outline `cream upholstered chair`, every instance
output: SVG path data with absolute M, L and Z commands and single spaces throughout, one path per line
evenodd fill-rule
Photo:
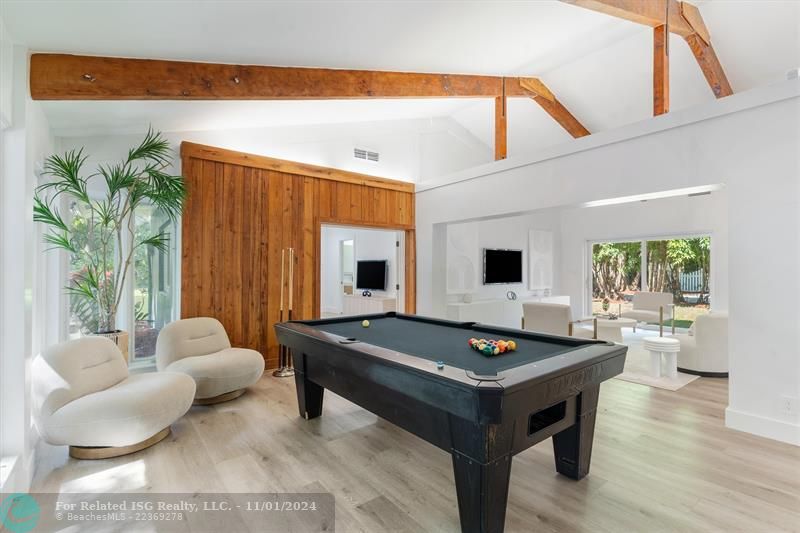
M 714 312 L 707 315 L 700 315 L 694 320 L 694 335 L 674 335 L 670 337 L 680 340 L 681 350 L 678 356 L 678 369 L 683 372 L 712 377 L 726 377 L 728 373 L 728 314 Z
M 640 291 L 633 294 L 633 309 L 619 313 L 621 317 L 626 318 L 634 319 L 638 322 L 650 322 L 659 324 L 661 334 L 663 334 L 663 321 L 669 310 L 671 319 L 673 317 L 673 328 L 672 333 L 674 333 L 674 313 L 673 296 L 671 293 L 659 292 L 650 292 Z
M 565 304 L 533 302 L 525 302 L 523 306 L 523 329 L 549 334 L 587 338 L 596 338 L 596 322 L 591 318 L 573 321 L 570 306 Z M 582 328 L 575 328 L 574 325 L 582 322 L 594 322 L 593 330 Z
M 54 445 L 68 445 L 71 456 L 83 459 L 100 459 L 132 453 L 157 443 L 169 434 L 171 424 L 186 413 L 191 406 L 195 391 L 195 384 L 189 377 L 176 373 L 146 373 L 130 375 L 121 351 L 111 340 L 100 337 L 85 337 L 52 346 L 36 357 L 32 364 L 33 416 L 37 428 L 44 441 Z
M 265 363 L 261 354 L 254 350 L 239 348 L 232 348 L 227 334 L 222 324 L 214 318 L 200 317 L 179 320 L 166 325 L 160 332 L 156 344 L 157 369 L 187 374 L 193 378 L 197 385 L 195 403 L 205 405 L 230 400 L 242 395 L 246 387 L 253 385 L 260 379 L 264 371 Z

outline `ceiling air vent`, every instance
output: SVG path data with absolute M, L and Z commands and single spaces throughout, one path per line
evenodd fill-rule
M 360 159 L 375 162 L 379 162 L 379 153 L 363 149 L 358 148 L 354 148 L 354 156 L 356 159 Z

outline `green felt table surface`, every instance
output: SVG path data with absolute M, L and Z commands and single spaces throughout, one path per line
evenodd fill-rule
M 347 338 L 354 338 L 362 342 L 434 361 L 442 361 L 446 365 L 461 368 L 482 375 L 494 375 L 498 372 L 559 355 L 582 347 L 569 345 L 545 338 L 535 340 L 518 337 L 506 332 L 476 331 L 471 328 L 397 317 L 369 318 L 370 326 L 366 328 L 362 326 L 362 317 L 357 317 L 352 320 L 324 322 L 313 324 L 316 329 Z M 490 356 L 483 355 L 470 347 L 468 342 L 471 337 L 499 340 L 514 340 L 517 345 L 516 351 Z

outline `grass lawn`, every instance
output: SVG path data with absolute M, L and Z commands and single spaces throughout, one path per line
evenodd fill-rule
M 675 327 L 680 328 L 689 328 L 693 324 L 693 320 L 686 320 L 676 319 L 675 322 Z M 664 327 L 672 327 L 672 320 L 670 319 L 664 321 Z M 652 324 L 657 325 L 657 322 Z

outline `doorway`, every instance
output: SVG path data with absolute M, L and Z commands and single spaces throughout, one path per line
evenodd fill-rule
M 405 282 L 406 273 L 405 244 L 405 231 L 355 226 L 344 226 L 323 224 L 320 233 L 320 317 L 346 316 L 394 311 L 405 312 Z

